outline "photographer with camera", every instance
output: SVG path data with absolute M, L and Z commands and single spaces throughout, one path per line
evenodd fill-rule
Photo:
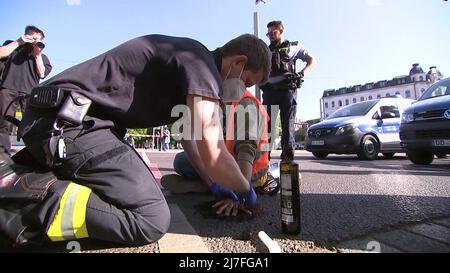
M 272 67 L 269 79 L 267 84 L 260 86 L 263 91 L 263 104 L 267 106 L 268 114 L 271 115 L 271 106 L 277 105 L 280 107 L 282 128 L 282 140 L 281 138 L 282 150 L 281 159 L 293 159 L 294 155 L 293 147 L 295 140 L 295 125 L 294 127 L 297 107 L 297 89 L 301 87 L 304 76 L 314 68 L 316 64 L 316 60 L 313 55 L 297 42 L 290 42 L 284 38 L 284 27 L 281 21 L 272 21 L 267 24 L 268 31 L 267 36 L 271 42 L 269 46 L 272 53 Z M 307 63 L 299 73 L 296 72 L 296 61 L 299 59 Z M 277 118 L 278 112 L 273 116 L 269 117 L 274 123 Z M 269 130 L 273 134 L 274 127 Z
M 49 60 L 42 52 L 46 45 L 42 41 L 45 36 L 42 30 L 30 25 L 25 28 L 25 34 L 18 39 L 0 47 L 0 59 L 3 59 L 3 71 L 0 80 L 0 150 L 4 150 L 8 154 L 11 147 L 10 136 L 10 128 L 9 123 L 5 121 L 5 117 L 10 116 L 14 117 L 17 103 L 18 101 L 23 113 L 26 106 L 24 99 L 19 99 L 26 96 L 31 90 L 34 87 L 51 72 L 52 67 Z

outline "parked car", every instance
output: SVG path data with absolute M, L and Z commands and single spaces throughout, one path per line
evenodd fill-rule
M 400 130 L 401 146 L 406 149 L 409 159 L 416 164 L 431 164 L 435 155 L 438 157 L 446 157 L 447 154 L 450 154 L 450 78 L 448 78 L 437 82 L 427 89 L 417 102 L 410 106 L 403 114 Z
M 346 106 L 336 111 L 327 119 L 310 127 L 308 130 L 306 138 L 306 150 L 312 152 L 316 158 L 324 158 L 331 154 L 357 154 L 359 159 L 372 160 L 376 159 L 379 153 L 382 152 L 385 158 L 392 158 L 396 152 L 404 152 L 400 145 L 399 130 L 401 119 L 401 113 L 415 100 L 392 97 L 361 102 Z

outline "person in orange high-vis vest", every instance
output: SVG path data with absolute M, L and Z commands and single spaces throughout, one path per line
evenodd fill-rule
M 270 175 L 269 168 L 270 161 L 269 156 L 270 147 L 269 143 L 268 126 L 270 118 L 265 108 L 258 99 L 247 90 L 246 90 L 243 95 L 238 101 L 234 101 L 227 107 L 226 142 L 227 149 L 231 153 L 238 163 L 244 176 L 248 178 L 257 192 L 262 193 L 274 193 L 279 189 L 278 182 Z M 250 163 L 251 167 L 251 172 L 246 166 L 246 162 Z
M 268 127 L 269 117 L 265 108 L 258 99 L 247 90 L 243 89 L 241 93 L 237 92 L 229 98 L 224 98 L 222 108 L 225 120 L 223 125 L 224 129 L 225 141 L 228 152 L 234 157 L 243 175 L 252 185 L 256 192 L 260 194 L 266 193 L 273 194 L 279 190 L 279 178 L 275 179 L 269 171 L 269 151 L 270 147 L 268 139 Z M 174 169 L 177 174 L 170 174 L 162 176 L 161 183 L 164 188 L 174 193 L 179 194 L 191 192 L 200 192 L 211 191 L 217 203 L 213 205 L 218 214 L 230 215 L 230 206 L 237 197 L 235 193 L 221 188 L 214 188 L 214 184 L 208 177 L 204 178 L 198 170 L 194 168 L 185 152 L 178 153 L 174 160 Z M 209 180 L 211 185 L 206 186 Z

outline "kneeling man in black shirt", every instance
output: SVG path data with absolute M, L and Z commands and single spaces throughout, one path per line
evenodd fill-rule
M 227 151 L 223 138 L 219 115 L 219 102 L 224 92 L 229 92 L 231 86 L 252 86 L 266 81 L 270 71 L 270 51 L 263 41 L 252 35 L 239 36 L 214 51 L 210 51 L 198 41 L 192 39 L 157 35 L 148 35 L 131 40 L 103 54 L 69 69 L 43 83 L 40 88 L 54 86 L 69 94 L 65 96 L 82 105 L 85 97 L 93 102 L 80 125 L 75 125 L 59 120 L 61 107 L 49 108 L 36 107 L 30 104 L 23 118 L 19 131 L 26 145 L 24 153 L 28 153 L 43 170 L 49 168 L 56 177 L 52 180 L 41 179 L 40 186 L 45 192 L 38 201 L 32 202 L 32 208 L 24 207 L 19 216 L 9 216 L 21 228 L 16 230 L 0 225 L 0 233 L 5 233 L 16 243 L 36 241 L 39 233 L 54 241 L 89 238 L 133 245 L 141 245 L 159 240 L 167 231 L 170 223 L 170 213 L 164 197 L 148 168 L 135 151 L 122 140 L 127 128 L 144 128 L 161 126 L 181 119 L 175 109 L 186 108 L 192 127 L 183 131 L 193 140 L 195 153 L 202 162 L 209 176 L 222 186 L 239 193 L 241 203 L 248 208 L 256 203 L 256 195 L 234 159 Z M 0 218 L 6 211 L 13 215 L 19 215 L 17 211 L 4 206 L 0 202 Z M 223 88 L 223 81 L 229 81 L 228 88 Z

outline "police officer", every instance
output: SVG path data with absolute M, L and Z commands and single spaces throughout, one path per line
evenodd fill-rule
M 289 41 L 284 38 L 284 27 L 281 21 L 272 21 L 267 24 L 268 31 L 267 36 L 271 42 L 269 47 L 272 53 L 272 67 L 268 83 L 262 86 L 263 94 L 263 104 L 267 105 L 269 115 L 272 115 L 271 107 L 277 105 L 281 113 L 282 135 L 281 141 L 282 149 L 281 159 L 292 159 L 294 154 L 293 146 L 295 141 L 295 123 L 297 103 L 297 90 L 301 85 L 304 76 L 312 70 L 316 64 L 316 60 L 312 54 L 296 41 L 294 42 Z M 299 59 L 307 63 L 300 72 L 296 73 L 296 61 Z M 275 115 L 270 117 L 272 126 L 277 118 L 278 112 Z M 272 136 L 274 128 L 272 128 Z
M 219 119 L 219 96 L 223 91 L 222 83 L 226 79 L 238 79 L 249 86 L 267 81 L 270 68 L 270 51 L 264 42 L 252 35 L 246 34 L 236 38 L 214 51 L 210 51 L 198 41 L 192 39 L 157 35 L 149 35 L 133 39 L 107 52 L 63 72 L 38 87 L 47 92 L 64 89 L 65 101 L 75 104 L 75 114 L 89 99 L 93 102 L 80 125 L 70 125 L 59 119 L 65 111 L 66 103 L 54 108 L 37 107 L 31 101 L 18 130 L 26 145 L 26 150 L 38 164 L 51 170 L 58 179 L 40 179 L 44 183 L 35 183 L 36 179 L 27 179 L 28 183 L 34 182 L 33 188 L 43 188 L 47 193 L 24 215 L 17 211 L 17 205 L 12 209 L 0 203 L 0 234 L 5 235 L 17 243 L 33 241 L 36 234 L 42 234 L 53 241 L 89 238 L 132 245 L 141 245 L 159 240 L 166 233 L 170 223 L 170 214 L 166 201 L 153 176 L 142 159 L 123 139 L 127 128 L 140 128 L 157 127 L 172 123 L 180 118 L 172 113 L 175 106 L 188 110 L 191 117 L 192 130 L 198 157 L 203 163 L 208 174 L 223 187 L 241 193 L 240 202 L 251 207 L 256 201 L 256 195 L 233 158 L 226 150 Z M 11 174 L 8 162 L 3 157 L 4 164 L 0 164 L 0 180 L 3 173 Z M 9 190 L 0 188 L 0 202 L 2 196 L 8 196 Z M 21 195 L 23 191 L 16 190 L 15 196 Z

